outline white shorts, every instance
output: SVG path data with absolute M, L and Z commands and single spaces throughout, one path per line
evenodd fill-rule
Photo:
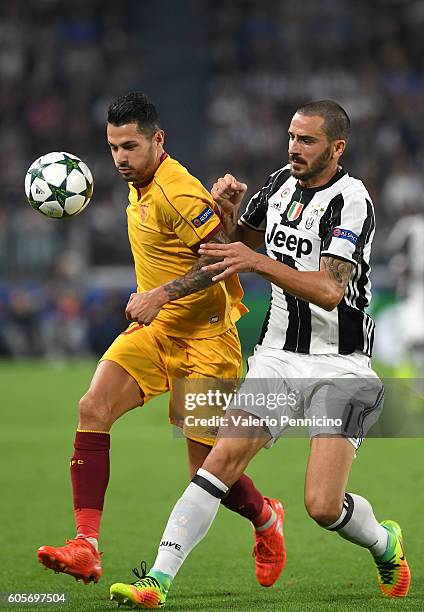
M 342 435 L 358 448 L 369 429 L 378 419 L 383 408 L 384 388 L 382 382 L 370 366 L 370 360 L 366 355 L 357 352 L 349 355 L 331 354 L 301 354 L 277 349 L 256 347 L 254 354 L 248 361 L 249 368 L 245 379 L 238 392 L 238 396 L 228 410 L 242 410 L 260 419 L 261 426 L 268 430 L 272 438 L 267 447 L 271 446 L 283 433 L 289 427 L 308 427 L 310 437 L 321 435 Z

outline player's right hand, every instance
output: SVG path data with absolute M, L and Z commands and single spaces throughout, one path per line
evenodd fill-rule
M 125 311 L 126 320 L 133 322 L 138 322 L 139 324 L 148 325 L 155 319 L 163 305 L 170 300 L 162 286 L 161 286 L 142 293 L 132 293 L 128 301 Z
M 238 208 L 247 190 L 247 185 L 237 180 L 233 175 L 225 174 L 225 176 L 217 179 L 212 188 L 211 191 L 212 196 L 219 205 L 222 211 L 227 214 L 233 212 L 234 208 Z

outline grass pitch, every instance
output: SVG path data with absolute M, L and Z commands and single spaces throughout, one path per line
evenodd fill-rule
M 91 362 L 68 364 L 61 368 L 42 362 L 0 364 L 0 384 L 2 411 L 0 480 L 2 493 L 0 543 L 0 593 L 66 593 L 68 603 L 52 605 L 13 605 L 10 609 L 21 610 L 108 611 L 116 608 L 108 598 L 108 586 L 115 581 L 133 581 L 131 570 L 144 558 L 149 568 L 155 557 L 157 546 L 171 508 L 188 483 L 184 440 L 175 438 L 167 422 L 167 398 L 161 398 L 123 417 L 113 428 L 111 458 L 111 479 L 106 501 L 101 540 L 104 574 L 99 584 L 86 587 L 67 576 L 43 570 L 36 560 L 36 548 L 43 544 L 62 545 L 66 537 L 74 537 L 74 528 L 68 462 L 72 452 L 78 398 L 86 389 L 94 368 Z M 283 575 L 274 587 L 265 590 L 256 583 L 252 556 L 252 531 L 248 522 L 222 508 L 206 539 L 195 549 L 174 582 L 167 604 L 168 611 L 263 610 L 307 611 L 424 610 L 424 571 L 422 510 L 424 506 L 423 465 L 424 444 L 422 439 L 369 440 L 364 443 L 353 466 L 349 490 L 360 493 L 370 500 L 379 519 L 393 518 L 399 521 L 404 530 L 406 549 L 413 580 L 410 594 L 406 600 L 385 600 L 380 595 L 371 558 L 367 552 L 318 527 L 307 517 L 303 507 L 303 480 L 308 448 L 307 439 L 280 440 L 272 451 L 262 451 L 248 469 L 263 494 L 282 498 L 286 508 L 286 536 L 288 559 Z

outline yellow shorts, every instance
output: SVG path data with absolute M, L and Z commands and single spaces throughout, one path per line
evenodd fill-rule
M 242 356 L 240 343 L 236 327 L 232 327 L 222 334 L 209 338 L 194 339 L 188 338 L 178 338 L 167 336 L 152 325 L 146 327 L 133 322 L 126 330 L 118 336 L 99 361 L 108 360 L 116 362 L 136 380 L 144 395 L 144 403 L 157 396 L 171 391 L 169 422 L 181 425 L 174 417 L 173 380 L 180 379 L 210 378 L 219 379 L 240 379 L 242 374 Z M 185 433 L 186 437 L 210 445 L 214 444 L 214 435 L 205 427 L 204 431 Z M 179 406 L 178 412 L 181 416 L 184 411 Z

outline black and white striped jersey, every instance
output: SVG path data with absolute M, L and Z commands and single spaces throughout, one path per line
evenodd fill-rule
M 265 242 L 268 256 L 299 270 L 312 271 L 319 270 L 321 254 L 332 256 L 354 263 L 355 270 L 338 307 L 330 312 L 294 296 L 273 284 L 271 302 L 264 322 L 259 345 L 302 353 L 321 354 L 336 353 L 345 354 L 360 351 L 371 357 L 374 332 L 374 321 L 364 312 L 371 298 L 370 267 L 370 254 L 375 225 L 374 211 L 370 197 L 362 182 L 352 177 L 342 169 L 326 185 L 316 188 L 301 188 L 297 179 L 292 176 L 288 165 L 271 174 L 261 191 L 251 198 L 239 222 L 253 229 L 265 232 Z

